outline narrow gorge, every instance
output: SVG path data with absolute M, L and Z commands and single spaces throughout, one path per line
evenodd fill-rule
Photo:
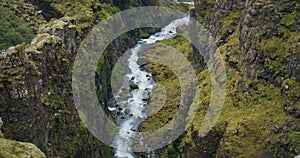
M 142 70 L 140 65 L 138 65 L 139 56 L 139 52 L 142 52 L 145 45 L 150 45 L 156 42 L 172 38 L 176 36 L 176 32 L 177 26 L 186 24 L 187 25 L 189 21 L 189 14 L 188 16 L 173 21 L 158 32 L 150 36 L 149 38 L 138 41 L 136 46 L 130 50 L 131 54 L 128 60 L 128 66 L 131 73 L 126 75 L 125 82 L 127 81 L 129 83 L 126 87 L 122 87 L 115 98 L 114 97 L 113 104 L 108 108 L 112 111 L 116 111 L 115 117 L 120 127 L 119 131 L 115 138 L 115 143 L 117 147 L 115 156 L 119 158 L 126 157 L 131 158 L 135 157 L 132 154 L 133 152 L 130 147 L 132 143 L 132 137 L 140 137 L 141 145 L 142 146 L 144 145 L 143 138 L 139 136 L 132 133 L 138 131 L 140 123 L 145 120 L 148 116 L 145 112 L 145 107 L 147 104 L 152 92 L 155 87 L 155 83 L 152 78 L 152 74 L 148 72 Z M 124 101 L 124 97 L 119 97 L 123 93 L 122 89 L 126 89 L 127 86 L 127 92 L 129 87 L 131 88 L 130 93 L 130 98 Z M 149 154 L 151 154 L 152 149 L 149 149 Z
M 119 158 L 144 157 L 155 158 L 242 157 L 295 157 L 300 154 L 300 29 L 300 2 L 291 0 L 193 0 L 87 0 L 83 1 L 75 0 L 62 1 L 50 0 L 1 0 L 0 5 L 1 18 L 0 43 L 0 158 L 19 157 L 80 157 Z M 121 35 L 110 43 L 99 60 L 95 75 L 95 90 L 101 107 L 109 118 L 120 127 L 113 139 L 113 144 L 104 144 L 86 126 L 84 119 L 93 119 L 97 113 L 90 108 L 88 115 L 75 108 L 72 80 L 74 62 L 80 46 L 84 40 L 97 24 L 117 13 L 125 10 L 144 6 L 156 6 L 172 8 L 184 12 L 188 12 L 188 16 L 175 20 L 170 18 L 165 20 L 162 28 L 149 27 L 132 30 Z M 158 149 L 149 148 L 147 152 L 134 152 L 131 147 L 135 143 L 132 138 L 138 138 L 140 146 L 147 146 L 137 133 L 156 130 L 166 125 L 181 107 L 180 102 L 183 87 L 180 87 L 180 79 L 172 69 L 162 63 L 142 63 L 147 58 L 163 57 L 164 48 L 157 47 L 155 51 L 146 47 L 157 44 L 167 45 L 173 48 L 189 61 L 196 74 L 200 95 L 194 117 L 191 123 L 181 135 L 167 145 Z M 220 116 L 213 127 L 205 136 L 201 135 L 200 129 L 211 102 L 212 93 L 211 76 L 208 65 L 195 46 L 182 36 L 185 31 L 178 26 L 190 24 L 190 19 L 194 19 L 210 33 L 210 38 L 200 33 L 190 34 L 195 40 L 202 41 L 212 40 L 217 46 L 216 53 L 222 57 L 226 71 L 226 92 L 225 101 Z M 164 103 L 157 110 L 153 108 L 154 92 L 162 87 L 165 94 Z M 115 133 L 103 127 L 99 135 L 105 132 Z M 160 18 L 162 16 L 158 14 L 148 16 Z M 183 122 L 188 122 L 190 118 L 182 118 Z M 208 45 L 203 44 L 203 50 L 207 50 Z M 148 116 L 147 106 L 152 110 Z M 125 23 L 129 19 L 119 18 Z M 181 61 L 170 57 L 171 61 Z M 149 53 L 142 57 L 145 52 Z

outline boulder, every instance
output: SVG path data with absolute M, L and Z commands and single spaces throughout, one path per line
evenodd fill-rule
M 0 157 L 3 158 L 20 158 L 18 157 L 26 158 L 33 157 L 46 158 L 45 154 L 35 145 L 31 143 L 23 142 L 21 142 L 13 140 L 5 139 L 4 136 L 1 131 L 2 125 L 3 127 L 3 122 L 1 118 L 0 119 Z
M 22 142 L 20 142 L 3 138 L 0 138 L 0 157 L 3 158 L 28 158 L 32 157 L 39 158 L 46 158 L 45 154 L 35 145 L 30 143 Z
M 136 84 L 131 84 L 130 87 L 132 89 L 139 89 L 138 85 Z

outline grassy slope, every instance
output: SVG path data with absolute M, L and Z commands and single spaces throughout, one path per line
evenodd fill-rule
M 267 139 L 276 141 L 280 138 L 280 133 L 275 134 L 271 129 L 275 126 L 284 126 L 290 119 L 299 123 L 299 119 L 295 120 L 284 112 L 283 104 L 286 99 L 281 96 L 280 88 L 260 80 L 251 81 L 243 79 L 235 69 L 227 68 L 227 92 L 226 99 L 222 113 L 217 123 L 216 127 L 220 127 L 226 125 L 224 136 L 220 143 L 220 148 L 235 157 L 255 157 L 261 150 L 265 148 L 265 143 Z M 153 72 L 155 81 L 164 85 L 168 93 L 168 97 L 163 109 L 155 115 L 151 117 L 141 125 L 142 129 L 146 131 L 156 129 L 167 123 L 169 118 L 173 116 L 176 111 L 174 108 L 178 103 L 180 92 L 178 80 L 170 70 L 155 63 L 150 63 L 144 67 Z M 210 78 L 208 70 L 204 70 L 198 74 L 199 85 L 201 90 L 201 100 L 199 106 L 200 111 L 197 114 L 187 132 L 180 141 L 179 151 L 188 145 L 197 147 L 192 137 L 193 133 L 199 131 L 200 126 L 210 99 Z M 181 37 L 180 37 L 162 42 L 169 45 L 184 53 L 186 57 L 192 50 L 188 42 Z M 293 146 L 299 150 L 300 137 L 299 132 L 288 130 L 289 140 L 293 141 Z M 289 83 L 290 87 L 295 87 L 287 92 L 299 97 L 300 91 L 299 85 L 294 82 Z M 220 51 L 226 47 L 237 44 L 237 36 L 233 35 L 227 45 L 220 48 Z M 169 145 L 168 149 L 162 157 L 168 157 L 173 149 L 172 145 Z M 254 89 L 252 85 L 257 85 Z M 298 101 L 297 105 L 300 105 Z M 165 77 L 166 75 L 170 77 Z

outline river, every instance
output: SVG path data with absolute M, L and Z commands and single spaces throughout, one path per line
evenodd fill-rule
M 130 70 L 130 73 L 126 74 L 125 81 L 129 83 L 132 87 L 131 88 L 127 87 L 127 89 L 129 88 L 130 97 L 126 100 L 119 99 L 118 96 L 114 98 L 114 103 L 109 105 L 109 110 L 113 113 L 118 126 L 119 130 L 115 136 L 114 140 L 115 150 L 115 158 L 133 158 L 135 157 L 134 153 L 131 148 L 132 140 L 136 135 L 133 133 L 138 131 L 138 128 L 141 122 L 147 119 L 147 115 L 144 111 L 147 105 L 147 101 L 156 85 L 152 77 L 151 73 L 144 70 L 141 67 L 137 62 L 139 58 L 139 53 L 143 52 L 143 46 L 152 44 L 158 41 L 164 40 L 172 38 L 176 36 L 176 28 L 181 25 L 188 24 L 189 20 L 189 14 L 187 16 L 173 21 L 158 32 L 150 36 L 149 38 L 138 41 L 136 45 L 130 50 L 131 53 L 128 59 L 128 66 Z M 119 95 L 124 92 L 120 89 Z M 142 138 L 139 139 L 142 141 Z M 148 150 L 151 151 L 151 149 Z

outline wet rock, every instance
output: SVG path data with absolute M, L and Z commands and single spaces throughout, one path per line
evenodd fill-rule
M 131 131 L 136 132 L 138 130 L 134 129 L 131 129 Z
M 132 89 L 139 89 L 139 86 L 136 84 L 131 84 L 130 87 Z
M 142 101 L 148 102 L 150 100 L 147 98 L 143 98 Z
M 131 77 L 130 80 L 130 81 L 134 81 L 135 79 L 135 77 Z
M 128 115 L 129 113 L 130 115 L 130 110 L 129 109 L 125 109 L 124 112 L 124 113 Z
M 147 91 L 146 90 L 143 94 L 142 99 L 144 101 L 148 101 L 149 97 L 149 95 Z
M 225 44 L 226 41 L 222 39 L 221 39 L 219 40 L 218 40 L 216 44 L 217 46 L 221 46 L 221 45 Z

